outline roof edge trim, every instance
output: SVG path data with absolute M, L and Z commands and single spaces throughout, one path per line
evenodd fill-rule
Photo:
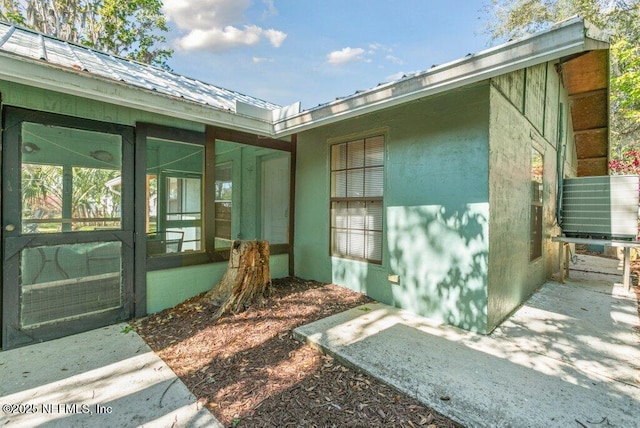
M 388 83 L 334 102 L 301 112 L 297 115 L 286 117 L 274 123 L 274 131 L 277 136 L 287 135 L 386 108 L 474 83 L 519 69 L 593 49 L 608 49 L 607 35 L 579 16 L 557 24 L 548 30 L 500 45 L 431 69 L 422 73 L 393 82 Z
M 81 97 L 149 112 L 174 117 L 207 125 L 223 126 L 235 130 L 267 135 L 273 135 L 272 118 L 265 120 L 178 98 L 155 92 L 124 83 L 115 81 L 91 74 L 77 71 L 5 52 L 0 52 L 0 59 L 3 65 L 0 69 L 0 80 L 7 81 L 57 92 L 62 92 Z

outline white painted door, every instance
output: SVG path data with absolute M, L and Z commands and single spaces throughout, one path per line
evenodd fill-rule
M 262 161 L 262 190 L 261 194 L 262 204 L 262 239 L 266 240 L 273 244 L 288 242 L 289 206 L 289 160 L 287 156 L 283 156 L 276 158 L 270 158 Z

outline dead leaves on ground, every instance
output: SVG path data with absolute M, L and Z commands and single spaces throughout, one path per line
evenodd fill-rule
M 215 311 L 198 296 L 176 307 L 132 323 L 137 331 L 182 380 L 198 399 L 198 403 L 207 408 L 226 426 L 235 427 L 329 427 L 334 426 L 345 427 L 454 427 L 454 423 L 423 406 L 419 402 L 356 370 L 342 365 L 332 358 L 294 340 L 291 331 L 300 325 L 371 302 L 366 296 L 341 287 L 289 278 L 284 280 L 274 280 L 274 291 L 263 307 L 250 309 L 240 314 L 222 317 L 216 324 L 211 316 Z

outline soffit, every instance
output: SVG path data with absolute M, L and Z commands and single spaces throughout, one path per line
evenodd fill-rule
M 578 161 L 578 176 L 608 175 L 609 131 L 609 50 L 604 49 L 590 51 L 562 62 L 562 71 L 563 81 L 569 97 L 570 116 L 572 121 Z

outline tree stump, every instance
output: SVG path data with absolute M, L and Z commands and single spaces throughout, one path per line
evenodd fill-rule
M 207 300 L 219 307 L 214 315 L 214 319 L 218 319 L 222 315 L 230 313 L 235 314 L 243 311 L 253 304 L 261 304 L 271 291 L 271 282 L 269 266 L 269 243 L 265 241 L 234 241 L 231 246 L 230 255 L 227 271 L 218 283 L 206 296 Z

